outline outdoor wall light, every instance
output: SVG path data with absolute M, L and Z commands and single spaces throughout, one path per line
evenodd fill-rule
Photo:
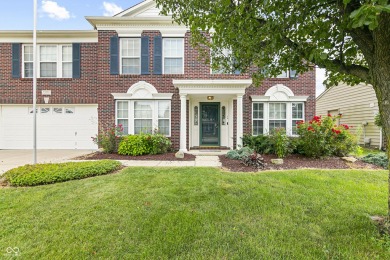
M 207 96 L 207 100 L 214 100 L 214 96 Z

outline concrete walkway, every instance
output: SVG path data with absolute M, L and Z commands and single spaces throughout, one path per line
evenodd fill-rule
M 218 156 L 208 156 L 204 155 L 204 156 L 197 155 L 195 161 L 156 161 L 134 160 L 121 160 L 120 162 L 125 166 L 133 166 L 154 167 L 221 167 L 222 165 L 220 161 L 219 160 Z
M 220 167 L 222 166 L 216 153 L 201 153 L 196 155 L 195 161 L 156 161 L 134 160 L 121 160 L 120 162 L 125 166 L 157 167 Z M 33 155 L 32 150 L 0 150 L 0 175 L 13 168 L 33 163 Z M 37 163 L 54 163 L 72 161 L 77 161 L 71 159 L 94 152 L 94 150 L 38 150 L 37 155 Z

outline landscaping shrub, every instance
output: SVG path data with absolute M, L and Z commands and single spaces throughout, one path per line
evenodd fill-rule
M 120 162 L 112 160 L 103 160 L 99 161 L 79 162 L 44 164 L 27 165 L 12 169 L 3 174 L 10 185 L 15 186 L 33 186 L 67 181 L 69 180 L 80 179 L 109 173 L 116 170 L 121 166 Z
M 118 154 L 135 156 L 147 154 L 158 154 L 165 153 L 170 150 L 171 146 L 171 141 L 166 137 L 160 134 L 140 134 L 134 135 L 125 136 L 119 145 Z
M 335 123 L 338 116 L 333 117 L 329 115 L 325 117 L 315 116 L 310 122 L 298 122 L 297 127 L 300 141 L 299 143 L 299 147 L 304 155 L 317 158 L 334 155 L 339 156 L 344 156 L 355 150 L 357 145 L 357 138 L 349 130 L 349 125 L 341 125 L 337 126 Z
M 387 155 L 384 153 L 378 153 L 376 154 L 369 154 L 362 158 L 361 160 L 367 163 L 373 164 L 384 168 L 388 170 L 389 162 Z
M 226 155 L 227 158 L 237 160 L 241 160 L 242 158 L 251 154 L 255 151 L 249 147 L 242 147 L 244 148 L 229 151 Z
M 264 135 L 253 136 L 248 134 L 247 134 L 243 136 L 243 144 L 244 148 L 246 146 L 251 148 L 258 153 L 265 154 L 269 154 L 274 153 L 274 147 L 271 140 L 270 136 Z
M 277 128 L 272 131 L 270 137 L 271 143 L 273 146 L 274 153 L 279 157 L 277 158 L 283 158 L 287 155 L 290 154 L 292 149 L 290 147 L 290 140 L 286 133 L 285 129 L 283 128 Z
M 257 169 L 261 169 L 265 168 L 266 164 L 264 161 L 264 158 L 259 154 L 255 152 L 248 155 L 243 156 L 241 159 L 241 163 L 245 165 L 246 166 L 251 166 Z
M 162 154 L 167 152 L 170 151 L 172 145 L 170 139 L 161 134 L 153 134 L 155 135 L 151 135 L 151 140 L 150 138 L 151 146 L 151 154 Z
M 117 153 L 119 144 L 121 141 L 123 133 L 123 129 L 122 125 L 118 125 L 111 128 L 106 131 L 102 130 L 99 134 L 94 137 L 92 137 L 93 142 L 103 149 L 104 154 L 105 153 Z

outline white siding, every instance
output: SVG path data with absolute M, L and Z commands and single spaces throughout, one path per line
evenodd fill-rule
M 140 13 L 135 15 L 135 17 L 158 17 L 161 10 L 160 9 L 156 7 L 152 7 L 152 8 L 146 10 Z
M 316 107 L 317 114 L 325 116 L 331 111 L 338 110 L 338 112 L 342 114 L 342 118 L 340 120 L 339 124 L 347 124 L 353 126 L 352 131 L 361 133 L 360 139 L 360 143 L 363 144 L 364 136 L 371 139 L 371 146 L 379 147 L 380 143 L 380 129 L 374 123 L 374 117 L 379 110 L 378 108 L 378 104 L 375 93 L 371 85 L 360 84 L 355 86 L 350 86 L 343 84 L 331 88 L 317 98 Z M 369 125 L 363 126 L 364 121 Z

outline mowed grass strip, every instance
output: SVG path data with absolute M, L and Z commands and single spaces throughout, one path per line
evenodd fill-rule
M 22 256 L 28 259 L 84 259 L 88 258 L 117 259 L 278 259 L 284 258 L 299 259 L 385 259 L 390 257 L 389 240 L 380 238 L 374 224 L 369 220 L 370 215 L 386 215 L 387 171 L 343 170 L 304 170 L 252 173 L 226 173 L 209 168 L 126 168 L 122 173 L 31 188 L 12 188 L 0 189 L 0 213 L 2 226 L 0 230 L 0 251 L 5 253 L 7 247 L 18 247 Z

